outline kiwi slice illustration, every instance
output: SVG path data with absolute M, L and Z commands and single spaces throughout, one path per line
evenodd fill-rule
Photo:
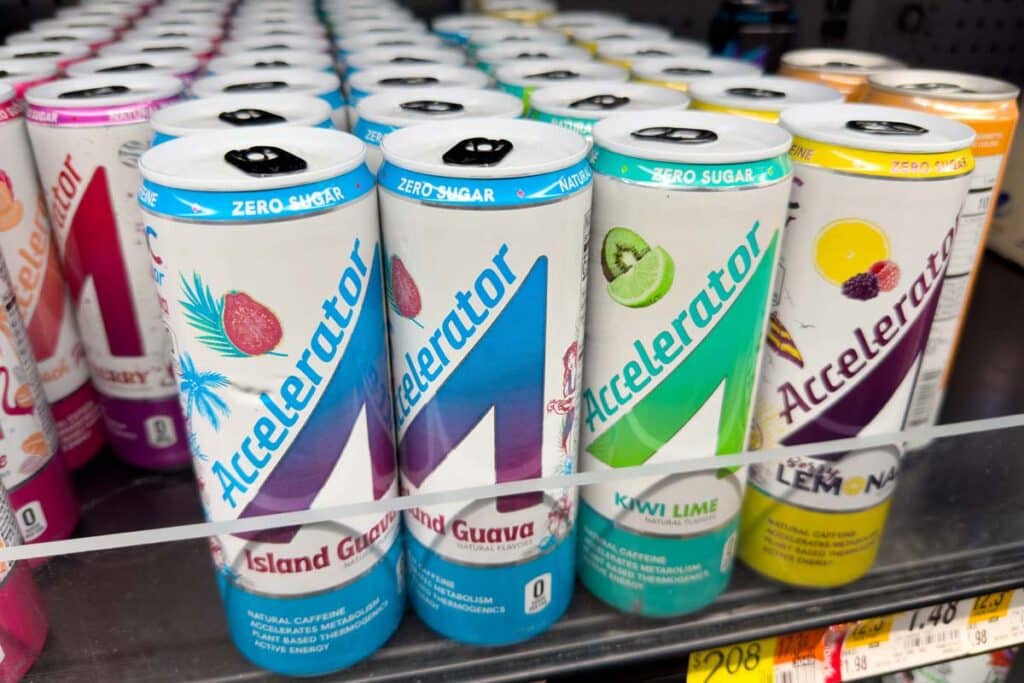
M 602 268 L 604 276 L 609 282 L 626 273 L 636 265 L 650 250 L 648 243 L 638 234 L 625 227 L 614 227 L 609 230 L 604 239 L 602 247 Z

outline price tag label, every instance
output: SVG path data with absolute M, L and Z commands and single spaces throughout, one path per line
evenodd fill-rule
M 877 675 L 890 670 L 892 657 L 885 647 L 891 636 L 893 623 L 897 615 L 887 616 L 861 620 L 850 625 L 844 638 L 840 657 L 842 678 L 845 681 Z
M 828 630 L 823 628 L 778 637 L 775 648 L 774 671 L 773 683 L 825 683 L 830 677 L 826 675 L 824 659 L 825 641 Z
M 773 672 L 777 638 L 773 637 L 754 641 L 704 650 L 690 653 L 687 672 L 686 683 L 775 683 Z
M 975 598 L 971 609 L 966 637 L 969 649 L 973 654 L 1014 645 L 1024 642 L 1024 592 L 1018 590 L 993 593 Z

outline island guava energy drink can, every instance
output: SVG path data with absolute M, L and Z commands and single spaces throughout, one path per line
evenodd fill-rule
M 587 326 L 581 422 L 581 471 L 609 472 L 615 469 L 741 452 L 745 446 L 770 293 L 781 243 L 792 174 L 788 154 L 790 134 L 766 123 L 709 113 L 657 111 L 611 117 L 595 124 L 591 161 L 595 175 L 595 196 L 590 245 Z M 582 487 L 580 510 L 579 576 L 595 596 L 620 610 L 656 617 L 679 615 L 705 607 L 725 589 L 731 576 L 746 470 L 742 467 L 622 480 Z M 680 230 L 681 215 L 695 230 Z
M 190 458 L 170 364 L 169 341 L 163 325 L 146 246 L 147 238 L 134 194 L 140 181 L 136 161 L 151 139 L 150 113 L 179 99 L 183 88 L 177 77 L 118 74 L 72 78 L 43 85 L 29 91 L 27 116 L 29 135 L 48 207 L 52 231 L 60 254 L 93 383 L 101 402 L 109 440 L 118 456 L 130 464 L 151 469 L 183 468 Z
M 510 43 L 502 45 L 497 45 L 481 49 L 476 53 L 477 67 L 487 73 L 493 75 L 497 68 L 507 63 L 526 61 L 542 65 L 545 61 L 554 60 L 581 60 L 586 61 L 592 58 L 589 52 L 580 47 L 568 45 L 556 45 L 541 43 Z
M 691 83 L 705 79 L 735 77 L 757 77 L 761 75 L 761 69 L 756 65 L 742 60 L 719 57 L 668 57 L 666 58 L 646 58 L 635 63 L 632 68 L 632 80 L 638 83 L 657 86 L 687 92 Z
M 244 52 L 214 57 L 206 65 L 206 75 L 213 75 L 237 70 L 262 69 L 271 70 L 281 68 L 290 68 L 309 69 L 323 71 L 330 73 L 336 73 L 333 59 L 326 52 L 303 52 L 287 49 L 262 51 Z
M 139 162 L 145 179 L 139 194 L 150 239 L 153 266 L 175 350 L 175 365 L 201 496 L 209 519 L 226 520 L 392 498 L 398 491 L 384 313 L 381 251 L 374 176 L 365 168 L 363 145 L 347 133 L 313 128 L 220 131 L 171 141 L 147 151 Z M 319 675 L 338 670 L 370 655 L 392 635 L 405 610 L 399 513 L 385 510 L 340 520 L 211 539 L 217 575 L 233 640 L 242 653 L 259 666 L 285 675 Z M 265 266 L 268 255 L 285 256 L 271 272 Z M 226 253 L 234 254 L 235 267 L 225 268 Z
M 146 54 L 98 57 L 81 61 L 68 67 L 66 74 L 70 77 L 86 76 L 97 74 L 137 73 L 171 75 L 186 83 L 191 82 L 200 68 L 200 62 L 196 57 L 186 54 L 168 54 L 150 53 Z
M 397 129 L 412 125 L 466 118 L 519 118 L 522 108 L 521 101 L 514 96 L 494 91 L 465 88 L 428 87 L 420 89 L 402 89 L 370 95 L 360 100 L 356 107 L 358 119 L 352 133 L 366 144 L 367 164 L 372 173 L 376 173 L 384 159 L 379 147 L 384 137 Z
M 904 426 L 911 392 L 939 298 L 943 275 L 951 259 L 958 213 L 971 180 L 973 131 L 964 124 L 919 112 L 862 104 L 797 106 L 782 112 L 781 123 L 793 136 L 794 185 L 772 309 L 750 443 L 752 448 L 770 448 L 897 432 Z M 739 556 L 748 566 L 767 577 L 790 585 L 825 588 L 849 583 L 872 567 L 898 477 L 901 445 L 885 445 L 816 457 L 792 456 L 752 466 L 741 521 Z
M 447 43 L 458 46 L 466 45 L 471 32 L 493 29 L 515 28 L 516 24 L 508 20 L 477 14 L 451 14 L 437 17 L 432 21 L 431 26 L 434 33 Z
M 648 59 L 671 57 L 708 57 L 709 49 L 706 44 L 678 38 L 646 40 L 620 39 L 601 40 L 597 42 L 595 55 L 598 60 L 630 70 L 636 64 Z
M 841 49 L 802 49 L 787 52 L 782 55 L 778 75 L 826 85 L 842 92 L 848 102 L 862 101 L 868 93 L 868 77 L 874 72 L 906 68 L 903 63 L 887 56 L 869 52 Z
M 0 483 L 8 492 L 24 540 L 29 543 L 59 540 L 70 536 L 79 519 L 78 504 L 65 465 L 60 457 L 58 435 L 32 354 L 28 335 L 19 313 L 15 294 L 5 265 L 0 258 L 0 391 L 0 428 L 3 457 L 0 461 Z M 45 563 L 41 557 L 28 563 L 33 566 Z
M 692 99 L 691 109 L 738 115 L 776 123 L 782 111 L 790 107 L 809 104 L 840 103 L 844 98 L 842 93 L 830 87 L 789 78 L 775 76 L 739 77 L 702 79 L 691 84 L 688 91 Z
M 937 421 L 974 285 L 981 263 L 1019 115 L 1016 101 L 1019 94 L 1017 86 L 1004 81 L 954 72 L 919 70 L 894 70 L 873 74 L 869 79 L 868 102 L 918 110 L 960 121 L 971 127 L 976 134 L 972 151 L 975 163 L 970 189 L 961 212 L 941 294 L 911 400 L 907 423 L 908 427 L 932 425 Z M 910 443 L 911 448 L 925 443 Z
M 77 469 L 93 458 L 104 444 L 105 438 L 99 405 L 91 384 L 83 347 L 74 318 L 74 314 L 50 228 L 45 198 L 42 194 L 23 116 L 23 105 L 12 89 L 0 85 L 0 179 L 0 248 L 9 273 L 15 297 L 59 435 L 61 456 L 67 469 Z
M 529 111 L 531 93 L 540 88 L 581 83 L 590 83 L 625 82 L 629 80 L 629 72 L 620 67 L 593 61 L 553 60 L 540 63 L 526 61 L 506 64 L 498 68 L 495 74 L 498 89 L 523 99 L 524 113 Z
M 591 197 L 591 172 L 584 159 L 586 142 L 573 132 L 533 121 L 469 118 L 404 128 L 383 138 L 384 165 L 380 169 L 382 229 L 385 243 L 395 410 L 403 491 L 411 494 L 519 481 L 574 472 L 577 452 L 579 375 L 585 297 L 587 236 Z M 546 630 L 562 615 L 572 597 L 574 578 L 576 492 L 572 487 L 471 501 L 457 501 L 415 508 L 405 512 L 411 603 L 422 621 L 444 636 L 472 644 L 497 645 L 522 641 Z
M 491 78 L 477 69 L 463 66 L 412 64 L 408 65 L 389 65 L 373 67 L 357 71 L 347 81 L 349 108 L 349 127 L 354 128 L 358 120 L 356 106 L 360 100 L 373 93 L 428 87 L 454 87 L 484 89 L 491 85 Z
M 0 652 L 4 653 L 0 661 L 0 680 L 14 682 L 22 679 L 41 653 L 47 637 L 48 625 L 41 598 L 33 582 L 29 564 L 24 561 L 0 561 L 0 645 Z M 0 549 L 21 545 L 22 539 L 14 513 L 6 494 L 0 485 Z
M 572 130 L 585 137 L 590 143 L 593 139 L 592 128 L 598 121 L 609 117 L 655 110 L 685 110 L 689 102 L 688 96 L 678 91 L 633 83 L 611 81 L 602 83 L 569 84 L 538 89 L 531 96 L 529 118 L 557 125 Z
M 333 128 L 330 105 L 321 99 L 308 95 L 276 95 L 270 99 L 263 95 L 251 94 L 222 95 L 176 103 L 163 108 L 152 115 L 151 124 L 154 131 L 153 146 L 181 137 L 208 132 L 233 130 L 243 128 L 256 128 L 263 130 L 284 126 Z

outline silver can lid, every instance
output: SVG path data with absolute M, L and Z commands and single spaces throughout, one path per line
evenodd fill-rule
M 445 64 L 457 66 L 465 64 L 466 60 L 465 54 L 460 50 L 448 48 L 438 48 L 412 46 L 408 47 L 386 47 L 370 48 L 353 52 L 347 55 L 345 59 L 346 65 L 352 69 L 359 70 L 377 66 L 393 65 L 440 64 Z
M 568 40 L 564 34 L 534 26 L 514 26 L 516 27 L 483 29 L 470 32 L 467 41 L 475 50 L 497 45 L 518 43 L 566 44 Z
M 281 68 L 270 71 L 259 69 L 242 69 L 223 73 L 198 79 L 192 83 L 191 90 L 193 95 L 200 98 L 224 94 L 262 93 L 270 101 L 279 94 L 289 93 L 314 95 L 318 96 L 340 91 L 340 80 L 335 74 L 308 69 Z
M 515 96 L 491 90 L 456 87 L 427 87 L 396 90 L 369 95 L 356 104 L 359 120 L 383 125 L 401 127 L 422 123 L 458 118 L 518 118 L 522 112 L 522 101 Z
M 480 49 L 476 54 L 477 61 L 482 64 L 493 65 L 522 61 L 533 62 L 552 60 L 580 60 L 587 61 L 591 60 L 591 54 L 583 48 L 574 45 L 537 42 L 524 42 L 495 45 Z
M 460 178 L 506 178 L 535 176 L 568 168 L 584 159 L 588 144 L 582 136 L 562 128 L 539 122 L 519 119 L 465 118 L 446 122 L 427 123 L 398 130 L 386 136 L 380 145 L 386 162 L 405 170 L 437 176 Z M 481 154 L 480 163 L 470 163 L 472 159 L 454 159 L 453 153 Z
M 211 42 L 220 38 L 224 33 L 217 28 L 201 25 L 170 26 L 160 25 L 150 25 L 134 29 L 122 35 L 122 40 L 127 41 L 160 39 L 169 40 L 196 38 L 204 39 Z
M 207 71 L 212 74 L 217 74 L 242 69 L 271 69 L 292 68 L 322 70 L 333 69 L 334 62 L 328 54 L 320 52 L 302 52 L 288 49 L 250 52 L 240 52 L 229 55 L 215 57 L 207 63 Z
M 616 24 L 606 24 L 580 29 L 574 33 L 574 38 L 578 41 L 584 43 L 597 43 L 601 41 L 618 40 L 669 40 L 672 35 L 669 29 L 657 25 L 629 23 L 624 25 Z
M 612 39 L 598 41 L 596 50 L 599 57 L 611 60 L 627 60 L 637 62 L 648 59 L 671 57 L 703 57 L 709 54 L 710 48 L 704 43 L 676 38 L 666 40 L 662 39 L 645 40 L 624 39 Z
M 142 103 L 172 98 L 182 93 L 185 87 L 180 80 L 172 76 L 159 74 L 144 75 L 136 74 L 96 74 L 57 80 L 29 89 L 25 96 L 30 107 L 41 107 L 55 109 L 84 109 L 103 108 Z
M 267 52 L 283 50 L 292 50 L 304 52 L 318 52 L 325 53 L 329 51 L 330 45 L 329 40 L 314 37 L 304 38 L 297 38 L 293 36 L 257 36 L 251 37 L 233 38 L 221 44 L 218 51 L 222 55 L 230 55 L 248 52 Z
M 88 17 L 78 17 L 56 18 L 35 21 L 31 25 L 31 30 L 38 31 L 57 31 L 81 29 L 88 29 L 111 30 L 111 26 L 122 27 L 128 21 L 123 17 L 112 15 L 97 15 Z
M 790 78 L 774 76 L 752 76 L 708 79 L 697 80 L 690 85 L 689 92 L 695 101 L 721 107 L 755 111 L 778 112 L 795 105 L 815 103 L 840 102 L 844 100 L 844 95 L 837 90 L 826 86 Z
M 781 60 L 783 65 L 805 70 L 818 71 L 833 73 L 866 74 L 883 69 L 901 68 L 905 66 L 902 62 L 881 54 L 856 50 L 815 48 L 789 51 L 782 55 Z
M 335 46 L 340 52 L 351 53 L 377 47 L 410 47 L 414 46 L 427 47 L 443 47 L 443 40 L 435 34 L 415 32 L 406 32 L 400 34 L 366 35 L 347 38 L 340 38 L 335 41 Z
M 939 153 L 963 150 L 972 146 L 975 134 L 969 126 L 954 120 L 908 109 L 855 103 L 851 104 L 820 104 L 795 107 L 782 111 L 779 124 L 796 136 L 815 141 L 863 150 L 904 153 Z
M 114 36 L 113 30 L 107 29 L 82 29 L 60 28 L 47 30 L 30 30 L 9 34 L 6 39 L 6 45 L 15 45 L 27 43 L 40 43 L 55 44 L 78 43 L 90 45 L 95 45 L 113 40 Z
M 757 77 L 761 75 L 761 70 L 758 66 L 742 60 L 720 57 L 667 57 L 669 58 L 644 59 L 635 63 L 632 69 L 635 78 L 684 85 L 708 78 L 749 77 Z
M 634 112 L 666 109 L 675 110 L 685 110 L 689 103 L 689 97 L 684 93 L 671 89 L 635 83 L 608 81 L 602 82 L 568 84 L 537 89 L 530 95 L 530 109 L 552 116 L 596 120 Z
M 131 54 L 187 54 L 198 56 L 208 54 L 212 49 L 212 41 L 206 38 L 196 37 L 186 38 L 160 39 L 156 38 L 116 42 L 103 47 L 99 51 L 100 56 L 111 56 Z
M 443 65 L 387 65 L 368 68 L 355 73 L 349 78 L 348 85 L 354 91 L 365 93 L 374 93 L 396 88 L 403 88 L 433 86 L 451 86 L 475 88 L 487 88 L 490 84 L 490 80 L 486 74 L 474 68 Z
M 514 62 L 499 66 L 496 73 L 497 80 L 503 84 L 519 87 L 542 87 L 559 84 L 611 81 L 623 82 L 629 80 L 629 72 L 621 67 L 599 62 L 578 60 L 552 60 L 541 62 Z
M 773 124 L 731 115 L 693 111 L 658 111 L 628 114 L 607 118 L 594 125 L 593 132 L 595 145 L 626 156 L 661 161 L 692 164 L 716 164 L 739 163 L 768 159 L 787 154 L 793 139 L 787 131 Z
M 321 24 L 312 22 L 271 23 L 262 21 L 253 21 L 242 24 L 232 23 L 232 34 L 248 37 L 295 37 L 300 38 L 310 36 L 321 38 L 327 38 L 327 30 Z
M 466 37 L 473 31 L 501 28 L 508 28 L 515 27 L 516 23 L 506 19 L 477 13 L 470 14 L 454 14 L 444 15 L 434 18 L 431 23 L 433 31 L 442 33 L 455 34 Z
M 1021 90 L 1014 84 L 996 79 L 957 72 L 919 69 L 899 69 L 873 73 L 869 76 L 868 81 L 871 89 L 910 96 L 949 100 L 983 102 L 1016 99 Z
M 118 55 L 92 58 L 69 65 L 65 71 L 70 77 L 94 74 L 141 73 L 164 74 L 176 76 L 192 75 L 199 67 L 200 61 L 190 54 L 150 53 L 134 55 Z
M 549 29 L 572 33 L 580 29 L 617 24 L 621 25 L 629 23 L 625 15 L 614 12 L 581 10 L 559 12 L 543 19 L 538 23 L 541 27 Z
M 52 60 L 0 59 L 0 82 L 11 84 L 21 84 L 55 78 L 58 74 L 57 64 Z
M 412 33 L 428 33 L 427 27 L 419 20 L 403 19 L 397 20 L 366 20 L 345 22 L 336 27 L 336 35 L 343 38 L 367 35 L 388 35 Z
M 0 46 L 0 59 L 11 59 L 31 61 L 43 60 L 52 61 L 56 63 L 85 58 L 91 54 L 91 49 L 85 43 L 20 43 L 22 44 Z
M 233 94 L 184 101 L 161 109 L 152 115 L 151 124 L 156 132 L 176 137 L 217 130 L 233 130 L 242 128 L 263 130 L 275 126 L 317 126 L 330 119 L 331 108 L 325 101 L 311 95 L 289 94 L 276 94 L 270 98 L 260 94 Z

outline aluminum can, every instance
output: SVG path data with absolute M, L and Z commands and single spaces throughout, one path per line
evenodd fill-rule
M 450 14 L 437 17 L 431 22 L 432 31 L 447 43 L 458 46 L 466 45 L 471 32 L 491 29 L 513 28 L 517 25 L 509 20 L 478 14 Z
M 782 55 L 779 75 L 826 85 L 842 92 L 848 102 L 862 101 L 868 93 L 868 76 L 875 72 L 893 69 L 901 69 L 906 66 L 901 62 L 881 54 L 853 50 L 837 49 L 803 49 L 788 52 Z
M 63 70 L 74 62 L 91 57 L 92 51 L 87 45 L 80 43 L 70 43 L 66 44 L 54 43 L 21 43 L 17 45 L 0 46 L 0 60 L 12 60 L 34 62 L 50 61 L 56 64 L 59 72 Z
M 530 61 L 510 63 L 499 67 L 495 74 L 497 88 L 521 98 L 524 104 L 524 112 L 529 110 L 531 93 L 540 88 L 581 83 L 625 82 L 629 80 L 629 71 L 620 67 L 593 61 L 567 60 L 551 60 L 538 63 Z
M 650 59 L 670 57 L 707 57 L 710 49 L 703 43 L 676 38 L 647 40 L 619 39 L 602 40 L 597 42 L 596 51 L 596 59 L 630 70 L 636 65 Z
M 186 83 L 190 82 L 196 75 L 200 67 L 200 61 L 192 55 L 181 53 L 140 53 L 87 59 L 70 65 L 67 70 L 67 75 L 73 77 L 103 74 L 136 73 L 170 75 L 176 77 Z
M 603 24 L 587 28 L 581 28 L 573 33 L 573 41 L 596 54 L 600 41 L 664 41 L 672 38 L 671 31 L 664 27 L 652 24 L 642 24 L 630 23 L 625 25 L 613 24 Z
M 780 112 L 796 105 L 842 102 L 844 98 L 841 92 L 830 87 L 778 76 L 759 76 L 704 79 L 692 84 L 688 91 L 691 97 L 693 109 L 744 116 L 772 122 L 778 122 Z
M 326 102 L 332 108 L 332 121 L 338 130 L 346 130 L 345 103 L 342 95 L 340 79 L 335 74 L 317 70 L 284 68 L 271 70 L 255 68 L 236 70 L 198 79 L 191 85 L 191 92 L 195 97 L 202 98 L 227 94 L 263 94 L 269 102 L 278 94 L 299 94 L 316 96 Z
M 691 83 L 705 79 L 736 77 L 760 77 L 761 71 L 756 65 L 735 59 L 716 57 L 668 57 L 645 59 L 634 64 L 632 70 L 632 78 L 635 82 L 669 88 L 687 92 Z
M 555 60 L 581 60 L 585 61 L 591 59 L 590 53 L 584 49 L 576 46 L 527 42 L 523 43 L 512 43 L 484 48 L 476 53 L 477 67 L 487 73 L 493 75 L 497 68 L 506 64 L 525 61 L 537 63 L 542 66 L 544 61 Z
M 213 75 L 237 70 L 293 68 L 317 70 L 335 74 L 334 60 L 327 53 L 310 51 L 306 52 L 289 49 L 276 49 L 272 50 L 245 52 L 237 52 L 233 54 L 214 57 L 206 64 L 206 75 Z

